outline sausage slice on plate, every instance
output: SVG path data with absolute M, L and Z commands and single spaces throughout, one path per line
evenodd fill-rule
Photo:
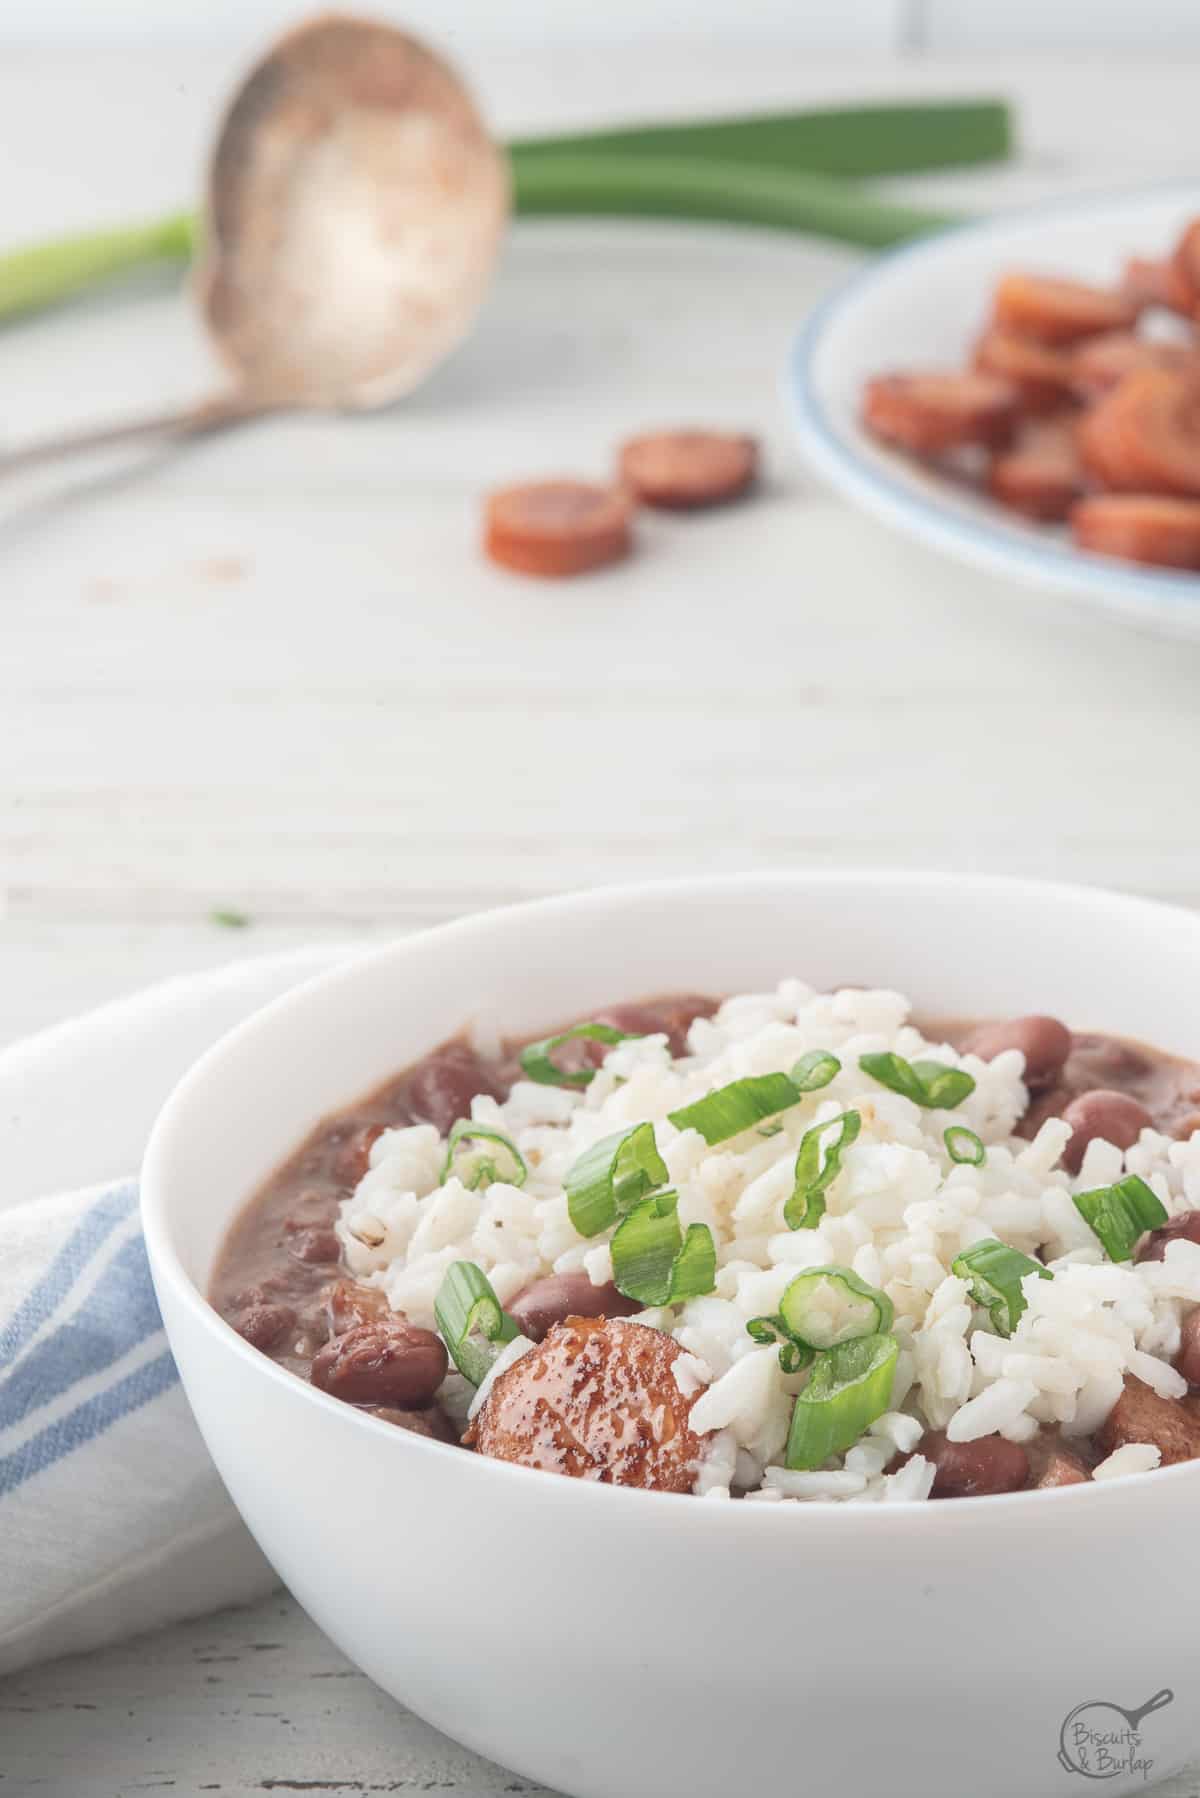
M 705 1441 L 688 1426 L 693 1399 L 684 1395 L 674 1377 L 675 1363 L 685 1351 L 667 1334 L 625 1319 L 574 1318 L 553 1326 L 543 1340 L 497 1378 L 464 1441 L 482 1454 L 575 1478 L 662 1491 L 691 1492 L 703 1457 Z
M 989 373 L 938 373 L 882 375 L 870 381 L 864 391 L 863 422 L 878 439 L 919 455 L 936 455 L 974 443 L 995 448 L 1008 441 L 1018 417 L 1019 397 L 1014 384 Z
M 1103 331 L 1133 328 L 1140 306 L 1127 292 L 1097 288 L 1080 282 L 1014 272 L 1002 278 L 995 292 L 994 315 L 997 326 L 1051 345 L 1067 344 Z
M 1071 512 L 1071 526 L 1076 542 L 1084 549 L 1150 565 L 1200 571 L 1200 500 L 1153 494 L 1115 493 L 1083 499 Z

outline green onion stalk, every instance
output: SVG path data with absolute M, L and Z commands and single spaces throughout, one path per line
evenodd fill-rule
M 856 185 L 862 178 L 968 165 L 1005 158 L 1012 150 L 1009 110 L 997 99 L 835 108 L 710 122 L 696 121 L 514 141 L 509 147 L 517 216 L 639 216 L 745 225 L 812 234 L 868 248 L 882 247 L 943 228 L 954 216 L 890 202 Z M 185 264 L 195 257 L 201 228 L 196 213 L 179 211 L 150 222 L 93 230 L 18 248 L 0 257 L 0 321 L 86 293 L 102 283 L 147 267 Z

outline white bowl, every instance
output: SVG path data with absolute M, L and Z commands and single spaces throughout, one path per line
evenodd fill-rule
M 524 1032 L 586 1014 L 604 1002 L 673 990 L 745 991 L 794 972 L 819 985 L 858 982 L 899 986 L 925 1008 L 998 1015 L 1041 1010 L 1200 1054 L 1200 917 L 1103 892 L 965 876 L 857 872 L 765 875 L 617 889 L 495 912 L 412 937 L 315 980 L 244 1023 L 207 1054 L 165 1105 L 148 1149 L 142 1184 L 146 1241 L 168 1333 L 197 1420 L 235 1502 L 284 1581 L 333 1640 L 381 1686 L 458 1740 L 574 1798 L 650 1793 L 705 1798 L 764 1791 L 989 1798 L 1078 1792 L 1081 1774 L 1059 1758 L 1063 1722 L 1082 1704 L 1139 1708 L 1162 1688 L 1176 1697 L 1145 1720 L 1136 1757 L 1158 1779 L 1200 1750 L 1200 1653 L 1193 1615 L 1200 1463 L 1090 1486 L 945 1504 L 764 1506 L 610 1489 L 511 1466 L 398 1431 L 312 1389 L 251 1348 L 205 1304 L 205 1287 L 225 1229 L 247 1196 L 322 1116 L 359 1096 L 483 1011 Z M 1114 1795 L 1144 1788 L 1140 1766 L 1108 1780 Z
M 790 391 L 802 450 L 817 472 L 844 496 L 902 531 L 966 563 L 1086 602 L 1152 629 L 1200 638 L 1200 576 L 1136 566 L 1076 549 L 1065 532 L 1028 523 L 983 496 L 958 487 L 874 441 L 859 422 L 863 386 L 872 375 L 909 369 L 965 366 L 988 313 L 996 279 L 1014 267 L 1115 285 L 1126 256 L 1164 256 L 1189 218 L 1200 212 L 1200 186 L 1193 182 L 1112 197 L 1081 199 L 1012 212 L 936 235 L 878 257 L 840 286 L 809 316 L 796 342 L 790 372 Z

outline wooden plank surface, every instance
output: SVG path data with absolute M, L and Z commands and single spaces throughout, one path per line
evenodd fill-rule
M 854 258 L 814 244 L 692 230 L 542 225 L 517 230 L 480 333 L 408 408 L 371 420 L 293 420 L 160 459 L 89 465 L 0 494 L 0 987 L 0 1041 L 167 973 L 323 936 L 379 937 L 481 905 L 595 881 L 718 868 L 886 862 L 1050 874 L 1200 902 L 1194 835 L 1200 649 L 1158 641 L 951 566 L 899 542 L 817 492 L 797 465 L 778 382 L 797 319 Z M 286 1599 L 40 1670 L 0 1686 L 0 1792 L 97 1798 L 143 1790 L 457 1791 L 469 1798 L 525 1788 L 445 1742 L 370 1689 Z M 688 53 L 480 59 L 477 72 L 498 122 L 511 129 L 646 112 L 883 92 L 1011 90 L 1022 102 L 1026 153 L 1014 170 L 913 183 L 910 191 L 971 207 L 1010 203 L 1060 189 L 1192 173 L 1195 64 L 843 63 L 712 55 Z M 101 192 L 113 217 L 165 204 L 188 190 L 225 61 L 145 52 L 116 58 L 10 56 L 0 68 L 0 183 L 7 236 L 90 220 Z M 644 423 L 699 417 L 761 431 L 771 474 L 761 501 L 720 518 L 648 521 L 640 556 L 624 570 L 564 589 L 529 586 L 485 567 L 475 549 L 479 495 L 493 481 L 550 470 L 603 471 L 619 435 Z M 0 334 L 4 437 L 198 391 L 207 363 L 181 299 L 153 282 L 134 297 Z M 214 906 L 244 909 L 253 925 L 234 934 L 209 921 Z M 1196 1798 L 1195 1776 L 1164 1789 Z

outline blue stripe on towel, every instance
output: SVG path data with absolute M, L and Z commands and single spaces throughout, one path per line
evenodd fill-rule
M 80 1405 L 65 1417 L 42 1430 L 16 1450 L 0 1459 L 0 1498 L 103 1433 L 122 1418 L 166 1392 L 179 1378 L 169 1351 L 165 1352 L 128 1375 L 105 1391 Z
M 136 1204 L 137 1192 L 135 1183 L 127 1182 L 104 1193 L 88 1210 L 53 1261 L 0 1332 L 0 1367 L 10 1364 L 42 1326 L 53 1314 L 114 1228 L 131 1214 Z
M 0 1386 L 0 1432 L 17 1423 L 33 1411 L 65 1393 L 79 1381 L 110 1366 L 162 1327 L 143 1241 L 139 1235 L 121 1246 L 79 1308 L 65 1321 L 34 1345 Z

